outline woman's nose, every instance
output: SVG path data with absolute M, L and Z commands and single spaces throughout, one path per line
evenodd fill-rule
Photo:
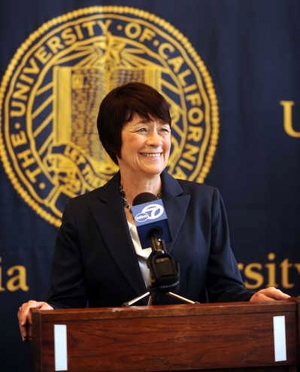
M 162 141 L 161 137 L 157 131 L 158 130 L 154 130 L 150 131 L 147 137 L 147 140 L 148 144 L 157 145 L 161 144 L 161 140 Z

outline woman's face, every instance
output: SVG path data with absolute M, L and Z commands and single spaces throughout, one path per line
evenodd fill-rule
M 123 128 L 121 134 L 122 143 L 121 150 L 121 156 L 118 160 L 120 170 L 134 177 L 145 175 L 147 177 L 160 174 L 166 166 L 168 161 L 171 145 L 171 129 L 169 123 L 163 123 L 157 119 L 153 118 L 149 119 L 142 118 L 138 114 L 134 114 L 132 118 Z

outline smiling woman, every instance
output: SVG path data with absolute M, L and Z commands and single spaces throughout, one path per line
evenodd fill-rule
M 150 192 L 160 198 L 159 203 L 164 203 L 170 231 L 170 239 L 162 244 L 166 252 L 170 253 L 180 268 L 180 283 L 174 291 L 179 298 L 187 298 L 194 302 L 223 301 L 262 301 L 288 298 L 289 296 L 274 288 L 268 288 L 255 293 L 245 288 L 231 247 L 225 207 L 218 189 L 206 185 L 173 178 L 165 171 L 171 148 L 171 120 L 167 102 L 161 94 L 148 85 L 132 82 L 114 89 L 105 97 L 100 106 L 97 122 L 98 133 L 103 146 L 114 162 L 119 166 L 119 170 L 107 184 L 84 195 L 72 199 L 67 203 L 57 238 L 53 261 L 51 286 L 47 302 L 28 301 L 20 307 L 18 314 L 20 329 L 24 340 L 30 333 L 26 325 L 31 324 L 30 307 L 36 307 L 44 309 L 74 307 L 110 307 L 119 306 L 149 290 L 152 294 L 156 283 L 154 274 L 149 268 L 152 247 L 142 247 L 130 206 L 137 195 Z M 155 290 L 153 304 L 162 304 L 173 303 L 176 299 L 161 295 Z M 140 299 L 142 305 L 146 303 L 144 297 Z
M 161 185 L 160 175 L 167 165 L 171 146 L 171 132 L 169 124 L 162 123 L 155 119 L 145 119 L 135 114 L 130 122 L 126 123 L 122 131 L 122 144 L 120 157 L 118 157 L 118 163 L 120 170 L 122 186 L 125 190 L 126 179 L 128 184 L 132 185 L 132 178 L 135 174 L 134 181 L 141 183 L 146 182 L 151 189 L 152 187 L 152 193 L 159 193 Z M 145 184 L 137 185 L 136 188 L 145 189 Z M 152 186 L 149 184 L 152 180 Z
M 154 89 L 142 83 L 130 83 L 121 87 L 115 88 L 105 97 L 100 106 L 97 125 L 101 141 L 114 162 L 118 164 L 120 171 L 120 180 L 123 192 L 126 194 L 126 199 L 130 205 L 136 195 L 145 191 L 145 190 L 156 195 L 160 193 L 162 188 L 160 175 L 167 165 L 171 147 L 171 119 L 168 106 L 166 101 L 162 95 Z M 127 218 L 132 222 L 132 217 L 128 214 Z M 107 113 L 111 113 L 108 120 Z

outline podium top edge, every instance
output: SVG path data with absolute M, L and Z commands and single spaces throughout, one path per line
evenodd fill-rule
M 34 308 L 30 309 L 34 316 L 44 316 L 51 318 L 60 315 L 65 315 L 84 318 L 86 315 L 89 318 L 120 318 L 155 317 L 184 316 L 213 315 L 222 314 L 222 315 L 231 314 L 268 313 L 272 313 L 276 315 L 283 312 L 295 312 L 298 304 L 300 306 L 300 300 L 289 299 L 291 300 L 277 301 L 273 301 L 262 303 L 241 302 L 219 303 L 191 304 L 166 305 L 119 307 L 80 308 L 47 310 L 39 310 Z

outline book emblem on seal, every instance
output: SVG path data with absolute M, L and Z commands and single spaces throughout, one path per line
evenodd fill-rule
M 20 47 L 11 61 L 1 83 L 0 94 L 1 115 L 0 150 L 5 171 L 17 192 L 40 216 L 55 226 L 59 226 L 64 205 L 67 199 L 86 192 L 102 185 L 118 170 L 99 143 L 96 125 L 96 119 L 99 103 L 112 88 L 130 81 L 144 82 L 159 90 L 166 98 L 170 106 L 172 117 L 172 149 L 168 167 L 169 173 L 179 178 L 203 182 L 210 169 L 218 141 L 219 127 L 218 106 L 213 84 L 207 68 L 186 37 L 169 23 L 153 14 L 134 8 L 115 6 L 83 8 L 55 18 L 41 26 Z

